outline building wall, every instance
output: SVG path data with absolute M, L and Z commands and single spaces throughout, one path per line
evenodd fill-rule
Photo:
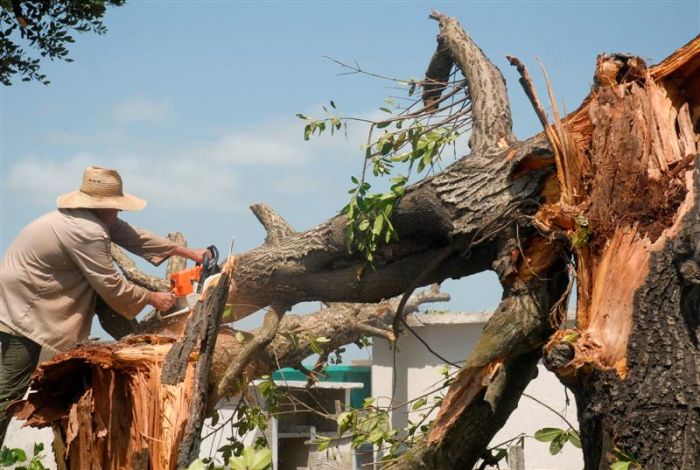
M 429 404 L 444 379 L 438 372 L 444 363 L 428 351 L 409 331 L 399 337 L 396 354 L 386 340 L 374 338 L 373 345 L 372 391 L 380 406 L 389 406 L 393 390 L 394 405 L 414 400 L 425 394 L 430 394 Z M 481 315 L 455 314 L 440 314 L 444 319 L 437 318 L 437 313 L 425 318 L 435 323 L 413 326 L 414 330 L 439 354 L 452 362 L 464 361 L 476 342 L 484 325 L 485 318 Z M 569 428 L 555 413 L 523 395 L 518 406 L 504 427 L 493 439 L 492 444 L 497 444 L 524 433 L 531 437 L 538 429 L 545 427 Z M 567 443 L 562 452 L 555 456 L 550 455 L 547 444 L 526 437 L 524 445 L 526 469 L 577 470 L 583 468 L 583 458 L 580 450 Z M 575 403 L 572 396 L 568 404 L 564 388 L 553 374 L 540 365 L 538 377 L 531 382 L 525 392 L 550 406 L 564 415 L 573 425 L 577 427 Z M 413 423 L 420 420 L 421 411 L 408 412 L 410 404 L 392 412 L 392 423 L 395 428 L 404 428 L 409 418 Z M 395 360 L 396 366 L 396 387 L 393 386 L 393 366 Z

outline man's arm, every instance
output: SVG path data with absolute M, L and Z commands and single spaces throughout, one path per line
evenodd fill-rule
M 128 318 L 133 318 L 147 305 L 151 305 L 161 311 L 166 310 L 174 304 L 175 299 L 173 294 L 169 292 L 152 292 L 142 287 L 131 283 L 118 272 L 113 263 L 109 246 L 110 240 L 105 237 L 93 238 L 85 236 L 71 241 L 66 251 L 81 271 L 90 285 L 108 305 L 121 314 Z
M 201 263 L 203 261 L 205 254 L 209 253 L 209 257 L 212 254 L 206 249 L 191 249 L 186 247 L 180 246 L 176 246 L 170 256 L 178 256 L 186 258 L 193 260 L 197 263 Z
M 180 246 L 166 238 L 162 237 L 151 232 L 131 225 L 120 219 L 118 219 L 109 229 L 109 234 L 111 241 L 131 252 L 147 260 L 157 266 L 170 256 L 179 256 L 193 260 L 196 262 L 202 262 L 204 256 L 207 251 L 206 249 L 192 249 Z

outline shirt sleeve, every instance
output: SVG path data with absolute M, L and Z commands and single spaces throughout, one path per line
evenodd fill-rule
M 157 235 L 153 233 L 131 225 L 120 219 L 118 219 L 109 229 L 109 234 L 111 241 L 131 252 L 147 260 L 152 264 L 157 266 L 170 256 L 174 250 L 178 245 L 166 238 Z
M 112 308 L 128 318 L 133 318 L 147 305 L 148 297 L 148 291 L 144 288 L 131 283 L 118 272 L 114 265 L 110 251 L 110 240 L 105 235 L 98 237 L 91 238 L 85 237 L 66 251 L 81 271 L 90 285 L 105 301 Z

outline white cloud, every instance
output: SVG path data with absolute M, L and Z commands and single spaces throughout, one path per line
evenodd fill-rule
M 223 133 L 208 141 L 180 142 L 174 139 L 165 146 L 154 147 L 153 143 L 140 141 L 123 130 L 106 130 L 83 136 L 74 136 L 61 132 L 50 133 L 47 138 L 55 145 L 53 155 L 47 156 L 26 155 L 8 166 L 3 177 L 3 183 L 11 195 L 41 205 L 54 200 L 60 194 L 78 189 L 84 167 L 93 165 L 117 169 L 122 176 L 126 191 L 148 200 L 165 209 L 207 209 L 219 211 L 244 211 L 249 204 L 269 195 L 281 197 L 312 192 L 318 196 L 342 188 L 334 188 L 320 175 L 332 166 L 350 162 L 353 172 L 360 163 L 359 141 L 346 140 L 344 136 L 313 137 L 308 143 L 303 140 L 303 122 L 291 119 L 271 121 Z M 83 148 L 83 152 L 60 155 L 61 141 Z M 106 133 L 116 138 L 106 142 L 96 137 Z
M 162 101 L 151 100 L 139 95 L 125 99 L 114 107 L 113 112 L 115 119 L 122 122 L 161 122 L 172 116 L 173 111 L 169 103 Z
M 187 159 L 178 158 L 170 159 L 112 155 L 108 156 L 97 156 L 85 153 L 81 153 L 63 160 L 32 157 L 27 157 L 16 162 L 9 170 L 6 177 L 7 189 L 39 205 L 55 199 L 58 195 L 79 189 L 84 168 L 91 165 L 117 169 L 122 177 L 125 191 L 151 201 L 157 201 L 159 206 L 168 209 L 185 209 L 208 208 L 216 210 L 233 210 L 242 207 L 240 196 L 236 189 L 237 175 L 229 169 L 220 169 L 206 174 L 198 162 Z

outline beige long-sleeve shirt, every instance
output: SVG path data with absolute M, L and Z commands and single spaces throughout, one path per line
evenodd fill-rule
M 170 256 L 176 245 L 169 240 L 133 226 L 119 219 L 109 229 L 92 211 L 85 209 L 60 209 L 38 218 L 23 229 L 7 250 L 0 265 L 0 322 L 16 332 L 55 352 L 65 351 L 89 336 L 97 293 L 115 310 L 131 319 L 147 305 L 148 290 L 127 281 L 117 270 L 110 254 L 111 241 L 157 265 Z

